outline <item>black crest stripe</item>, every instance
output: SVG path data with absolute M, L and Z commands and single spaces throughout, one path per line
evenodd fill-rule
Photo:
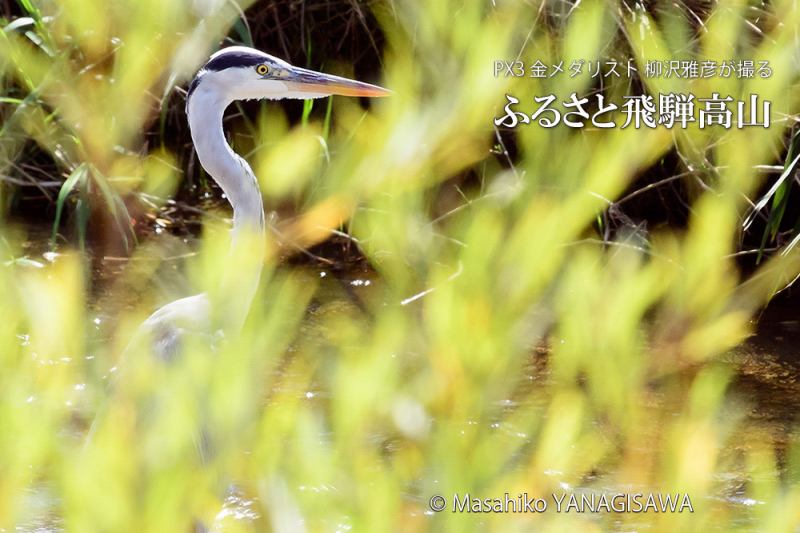
M 253 67 L 265 61 L 265 57 L 249 53 L 237 52 L 231 52 L 229 53 L 223 53 L 214 58 L 207 63 L 204 68 L 210 71 L 221 71 L 233 67 Z

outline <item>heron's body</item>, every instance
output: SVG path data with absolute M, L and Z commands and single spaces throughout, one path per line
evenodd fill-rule
M 241 326 L 257 289 L 264 252 L 265 233 L 263 204 L 257 180 L 248 163 L 233 151 L 226 140 L 222 125 L 225 109 L 236 100 L 298 98 L 307 99 L 333 95 L 356 96 L 385 96 L 390 92 L 380 87 L 295 67 L 284 61 L 254 49 L 243 47 L 228 47 L 214 54 L 189 85 L 186 108 L 192 139 L 201 165 L 222 189 L 233 209 L 232 253 L 246 238 L 251 245 L 255 236 L 256 245 L 248 247 L 249 257 L 257 267 L 241 274 L 247 278 L 240 281 L 239 287 L 244 287 L 242 294 L 237 294 L 237 311 L 232 319 L 226 322 L 229 333 Z M 171 302 L 153 313 L 143 324 L 137 336 L 138 341 L 147 339 L 156 355 L 170 359 L 179 349 L 181 336 L 189 330 L 209 334 L 211 307 L 206 293 Z

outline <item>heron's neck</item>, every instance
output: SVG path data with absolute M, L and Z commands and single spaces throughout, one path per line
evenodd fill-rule
M 226 140 L 222 125 L 224 110 L 231 102 L 217 93 L 199 88 L 189 100 L 187 111 L 191 134 L 200 163 L 221 188 L 234 210 L 233 235 L 234 241 L 245 231 L 260 234 L 264 234 L 264 213 L 262 199 L 256 178 L 246 161 L 232 151 Z
M 236 298 L 220 302 L 218 311 L 229 331 L 238 331 L 244 323 L 257 290 L 266 250 L 263 203 L 256 178 L 246 161 L 233 152 L 225 139 L 222 124 L 224 110 L 231 102 L 212 90 L 205 89 L 201 86 L 193 93 L 188 102 L 187 111 L 191 134 L 200 163 L 222 189 L 233 208 L 234 214 L 232 241 L 229 260 L 235 268 L 226 269 L 220 287 L 222 294 L 237 294 Z

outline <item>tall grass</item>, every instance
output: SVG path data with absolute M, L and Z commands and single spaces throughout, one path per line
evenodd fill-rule
M 751 334 L 753 314 L 800 272 L 798 251 L 775 255 L 745 279 L 732 256 L 762 177 L 758 165 L 782 165 L 789 118 L 764 129 L 699 130 L 519 128 L 512 134 L 492 127 L 509 92 L 530 105 L 534 96 L 597 90 L 589 76 L 516 79 L 492 76 L 493 60 L 519 58 L 529 62 L 616 57 L 768 59 L 775 72 L 770 79 L 644 82 L 644 90 L 731 94 L 742 99 L 753 91 L 772 101 L 774 117 L 791 117 L 795 110 L 797 13 L 789 1 L 754 8 L 732 1 L 718 2 L 700 27 L 691 28 L 688 13 L 666 3 L 646 12 L 641 6 L 592 1 L 571 5 L 440 1 L 371 4 L 385 36 L 384 81 L 396 94 L 368 107 L 337 97 L 326 115 L 312 113 L 291 129 L 279 105 L 270 105 L 233 144 L 252 161 L 270 206 L 289 201 L 298 214 L 273 223 L 260 291 L 241 334 L 223 339 L 189 338 L 181 356 L 166 364 L 146 356 L 121 358 L 133 330 L 160 298 L 156 282 L 170 269 L 157 267 L 167 245 L 129 242 L 133 259 L 101 298 L 93 295 L 90 256 L 63 245 L 49 263 L 25 260 L 23 228 L 0 222 L 0 528 L 52 527 L 73 531 L 186 531 L 199 522 L 221 531 L 611 530 L 790 529 L 798 524 L 797 448 L 777 445 L 729 399 L 732 369 L 719 357 Z M 166 199 L 184 170 L 168 148 L 145 145 L 142 131 L 153 126 L 173 84 L 185 81 L 240 17 L 230 5 L 156 1 L 22 1 L 31 19 L 26 30 L 5 29 L 0 43 L 3 84 L 3 161 L 11 165 L 31 141 L 48 152 L 66 178 L 57 199 L 59 213 L 71 211 L 75 197 L 110 214 L 80 224 L 105 224 L 105 239 L 116 242 L 129 237 L 126 198 L 137 194 Z M 633 245 L 623 232 L 604 240 L 596 223 L 635 179 L 676 149 L 695 185 L 686 229 L 658 228 Z M 453 493 L 500 498 L 505 492 L 549 498 L 550 493 L 678 492 L 690 494 L 695 512 L 655 514 L 475 514 L 450 512 Z M 186 260 L 185 279 L 194 291 L 207 290 L 217 310 L 237 300 L 237 283 L 218 288 L 239 264 L 227 257 L 227 232 L 209 217 L 198 254 Z M 377 275 L 337 285 L 331 272 L 281 262 L 283 254 L 321 242 L 343 227 L 366 256 Z M 636 92 L 636 84 L 623 78 L 603 88 L 609 99 Z M 430 513 L 427 500 L 436 493 L 449 499 L 446 512 Z

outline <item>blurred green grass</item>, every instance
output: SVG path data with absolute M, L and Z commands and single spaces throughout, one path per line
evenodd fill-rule
M 274 224 L 260 291 L 242 334 L 214 345 L 197 338 L 169 365 L 144 357 L 119 359 L 134 328 L 154 306 L 160 246 L 130 242 L 131 266 L 100 299 L 114 319 L 95 327 L 91 245 L 82 254 L 65 246 L 49 265 L 21 260 L 24 227 L 0 221 L 0 358 L 0 527 L 49 527 L 75 531 L 188 531 L 197 520 L 223 531 L 554 530 L 790 530 L 798 524 L 797 450 L 776 444 L 727 400 L 732 373 L 718 358 L 751 334 L 753 314 L 800 272 L 798 251 L 776 254 L 748 278 L 739 272 L 734 256 L 749 203 L 763 183 L 757 165 L 780 164 L 791 121 L 745 130 L 586 130 L 521 128 L 512 136 L 491 127 L 509 92 L 529 101 L 535 95 L 593 91 L 589 77 L 515 80 L 491 76 L 495 59 L 648 58 L 769 59 L 774 77 L 739 83 L 717 78 L 644 89 L 761 96 L 773 102 L 773 117 L 792 117 L 796 109 L 796 13 L 789 1 L 755 6 L 734 2 L 716 3 L 702 28 L 691 28 L 689 13 L 667 4 L 644 6 L 591 1 L 575 4 L 450 1 L 370 4 L 385 37 L 383 83 L 396 94 L 367 108 L 341 98 L 292 127 L 277 104 L 250 118 L 231 137 L 238 152 L 248 154 L 270 205 L 290 201 L 294 215 Z M 31 21 L 24 31 L 4 30 L 0 44 L 3 167 L 9 168 L 32 142 L 51 156 L 65 180 L 58 206 L 77 209 L 82 243 L 90 224 L 105 225 L 97 250 L 128 238 L 128 197 L 144 194 L 158 207 L 175 191 L 186 161 L 167 146 L 150 146 L 143 135 L 164 113 L 173 84 L 187 80 L 228 31 L 246 40 L 239 10 L 227 3 L 62 1 L 21 3 Z M 693 195 L 687 227 L 654 229 L 642 247 L 599 237 L 596 221 L 635 179 L 674 150 L 708 182 Z M 494 497 L 522 492 L 543 496 L 574 488 L 579 491 L 686 492 L 692 496 L 694 514 L 612 514 L 477 515 L 428 512 L 428 497 L 455 493 Z M 319 272 L 280 261 L 283 251 L 320 243 L 345 224 L 376 273 L 359 306 L 326 284 Z M 214 289 L 225 274 L 226 231 L 207 221 L 198 256 L 187 259 L 188 285 L 208 292 L 219 310 L 238 297 L 235 285 L 225 295 Z M 733 505 L 718 479 L 733 472 L 755 505 Z M 638 87 L 624 78 L 604 88 L 610 97 L 636 93 Z M 515 155 L 493 157 L 499 140 L 514 143 Z M 472 172 L 453 195 L 449 181 Z

